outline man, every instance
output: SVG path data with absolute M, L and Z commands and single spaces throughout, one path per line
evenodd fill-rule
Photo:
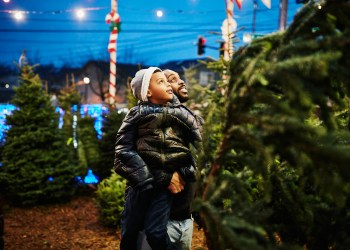
M 163 71 L 169 83 L 170 83 L 173 90 L 173 92 L 178 98 L 181 103 L 188 101 L 189 97 L 187 88 L 185 82 L 180 78 L 179 74 L 174 71 L 167 69 Z
M 191 245 L 193 230 L 193 221 L 191 212 L 192 208 L 191 206 L 194 198 L 195 190 L 195 182 L 191 182 L 185 183 L 181 178 L 180 182 L 184 183 L 184 187 L 183 191 L 174 195 L 173 203 L 171 210 L 170 218 L 167 225 L 167 229 L 169 237 L 172 243 L 180 250 L 191 250 Z M 181 103 L 188 101 L 189 97 L 187 88 L 185 82 L 180 78 L 179 74 L 171 70 L 167 69 L 163 71 L 168 81 L 171 85 L 173 92 L 177 97 Z M 142 236 L 142 243 L 141 250 L 149 250 L 151 249 L 147 243 L 146 237 Z M 200 124 L 204 124 L 201 118 L 197 116 L 197 120 L 199 120 Z
M 0 250 L 4 249 L 4 237 L 3 239 L 4 231 L 4 226 L 3 209 L 3 203 L 4 203 L 2 198 L 0 194 Z

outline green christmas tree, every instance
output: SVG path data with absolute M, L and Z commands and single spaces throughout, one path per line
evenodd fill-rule
M 79 144 L 75 141 L 77 137 L 77 125 L 80 118 L 80 114 L 78 111 L 80 107 L 81 103 L 81 96 L 74 85 L 70 86 L 66 86 L 65 88 L 61 89 L 58 98 L 58 102 L 60 107 L 64 111 L 63 118 L 62 131 L 65 137 L 66 143 L 69 148 L 69 153 L 67 157 L 72 164 L 80 166 L 83 173 L 87 173 L 87 169 L 85 165 L 81 163 L 80 159 L 78 155 L 77 144 Z M 73 109 L 74 106 L 77 109 Z
M 60 90 L 60 93 L 58 97 L 59 102 L 59 106 L 64 110 L 63 121 L 63 131 L 65 132 L 67 139 L 68 144 L 70 145 L 73 150 L 75 148 L 73 142 L 74 133 L 76 133 L 73 128 L 73 124 L 74 120 L 73 115 L 77 117 L 75 121 L 76 122 L 80 116 L 79 112 L 76 112 L 80 109 L 81 101 L 81 96 L 74 85 L 70 86 L 67 86 L 64 88 Z M 75 113 L 73 110 L 73 106 L 77 106 Z M 76 128 L 76 123 L 75 126 Z
M 350 6 L 349 1 L 322 1 L 308 4 L 299 12 L 286 32 L 274 34 L 255 40 L 235 53 L 230 66 L 230 80 L 223 96 L 225 107 L 224 124 L 217 135 L 219 140 L 213 140 L 215 147 L 210 147 L 213 157 L 209 159 L 210 167 L 209 173 L 203 178 L 202 194 L 195 207 L 200 211 L 205 227 L 209 249 L 347 249 L 349 245 L 350 223 L 350 177 L 348 169 L 350 162 L 349 102 L 350 82 L 349 68 Z M 215 105 L 210 113 L 221 112 Z
M 34 73 L 32 66 L 23 66 L 21 69 L 20 86 L 15 89 L 16 93 L 13 99 L 13 103 L 17 108 L 12 115 L 7 116 L 6 123 L 11 126 L 6 135 L 6 140 L 2 155 L 3 165 L 0 170 L 0 180 L 4 184 L 7 197 L 11 199 L 14 203 L 26 205 L 52 201 L 56 201 L 71 197 L 74 193 L 76 188 L 75 177 L 82 174 L 76 165 L 72 165 L 67 158 L 69 154 L 69 150 L 62 132 L 58 127 L 58 118 L 48 96 L 43 89 L 39 76 Z
M 98 165 L 100 154 L 98 145 L 99 145 L 96 131 L 94 127 L 95 119 L 88 116 L 82 118 L 79 112 L 81 103 L 81 97 L 74 84 L 72 86 L 68 86 L 60 91 L 59 104 L 64 111 L 63 122 L 63 129 L 65 133 L 67 141 L 71 149 L 72 155 L 72 161 L 79 165 L 84 175 L 88 173 L 88 169 L 92 169 L 95 174 L 98 169 Z
M 85 175 L 88 171 L 88 169 L 92 169 L 92 170 L 96 175 L 100 167 L 98 167 L 100 155 L 99 146 L 99 142 L 97 137 L 97 133 L 94 127 L 95 119 L 91 117 L 87 116 L 86 117 L 78 119 L 78 127 L 77 131 L 78 143 L 78 154 L 79 162 L 83 169 L 85 169 Z
M 110 109 L 109 113 L 104 118 L 102 130 L 102 137 L 99 143 L 100 159 L 96 173 L 100 178 L 102 180 L 110 176 L 114 163 L 115 145 L 116 139 L 116 135 L 119 129 L 126 114 L 123 112 L 114 109 Z

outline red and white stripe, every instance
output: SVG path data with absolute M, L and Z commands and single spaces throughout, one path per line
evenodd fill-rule
M 234 4 L 233 0 L 227 0 L 226 3 L 226 7 L 227 17 L 228 19 L 232 19 L 233 18 L 233 14 Z
M 114 105 L 115 101 L 116 85 L 116 68 L 117 50 L 117 46 L 118 30 L 115 26 L 110 34 L 110 37 L 108 46 L 108 50 L 110 54 L 110 66 L 109 85 L 109 89 L 108 102 L 110 105 Z M 111 12 L 107 14 L 105 21 L 109 24 L 112 22 L 116 23 L 120 22 L 120 17 L 118 13 L 117 12 L 117 0 L 111 0 Z
M 224 20 L 221 28 L 222 32 L 222 37 L 225 42 L 224 59 L 228 61 L 232 57 L 233 51 L 233 45 L 232 43 L 233 33 L 236 29 L 237 25 L 236 21 L 233 19 L 234 5 L 234 0 L 226 0 L 226 19 Z M 235 0 L 238 5 L 239 9 L 242 6 L 238 4 L 242 2 L 239 0 Z

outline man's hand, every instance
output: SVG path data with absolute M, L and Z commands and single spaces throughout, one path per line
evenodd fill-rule
M 170 183 L 168 187 L 169 191 L 174 194 L 181 192 L 183 190 L 186 183 L 185 182 L 177 172 L 174 172 L 173 176 L 172 174 L 172 178 Z

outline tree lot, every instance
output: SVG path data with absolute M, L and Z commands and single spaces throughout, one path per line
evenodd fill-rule
M 200 214 L 205 231 L 209 249 L 348 249 L 350 229 L 349 207 L 350 177 L 348 167 L 350 162 L 349 145 L 350 140 L 349 99 L 350 38 L 350 5 L 348 0 L 321 2 L 321 10 L 318 4 L 305 5 L 286 32 L 273 34 L 254 40 L 250 45 L 240 48 L 234 55 L 231 63 L 220 60 L 207 66 L 222 73 L 228 72 L 229 81 L 218 82 L 215 90 L 205 89 L 191 82 L 192 107 L 196 107 L 205 119 L 204 136 L 204 153 L 200 157 L 200 178 L 195 208 Z M 27 119 L 23 126 L 8 132 L 8 136 L 13 136 L 15 143 L 4 147 L 3 159 L 4 167 L 0 169 L 0 176 L 13 181 L 13 185 L 7 180 L 5 187 L 16 201 L 20 197 L 51 197 L 50 188 L 56 188 L 48 178 L 57 172 L 59 177 L 71 181 L 74 174 L 71 169 L 80 170 L 84 165 L 67 168 L 74 161 L 53 161 L 49 152 L 43 158 L 34 152 L 50 148 L 48 140 L 44 149 L 39 144 L 49 137 L 52 143 L 60 133 L 55 130 L 55 119 L 46 103 L 46 97 L 36 101 L 27 97 L 33 90 L 22 92 L 23 98 L 18 100 L 23 108 L 18 111 Z M 45 113 L 39 114 L 30 113 L 26 106 L 30 104 L 39 106 Z M 22 184 L 36 186 L 29 194 L 23 194 Z M 105 150 L 104 158 L 113 158 L 113 150 Z M 39 126 L 48 127 L 54 132 L 38 132 Z M 116 131 L 120 123 L 109 122 L 110 129 Z M 98 190 L 114 192 L 108 184 Z M 28 132 L 36 132 L 28 139 L 21 138 Z M 118 207 L 124 201 L 110 200 Z M 12 124 L 24 121 L 22 117 L 17 117 Z M 71 188 L 70 182 L 63 182 L 64 188 Z M 106 198 L 107 203 L 100 207 L 108 208 L 110 198 Z M 52 144 L 64 148 L 62 141 Z M 92 145 L 91 140 L 86 140 L 86 145 Z M 51 119 L 33 119 L 38 116 Z M 105 139 L 112 141 L 110 133 Z M 92 136 L 90 132 L 85 131 L 86 135 Z M 16 176 L 16 180 L 11 180 L 11 176 Z M 113 197 L 109 192 L 106 197 Z M 28 175 L 28 171 L 36 174 Z M 24 80 L 29 85 L 34 84 Z M 18 187 L 18 193 L 13 187 Z

